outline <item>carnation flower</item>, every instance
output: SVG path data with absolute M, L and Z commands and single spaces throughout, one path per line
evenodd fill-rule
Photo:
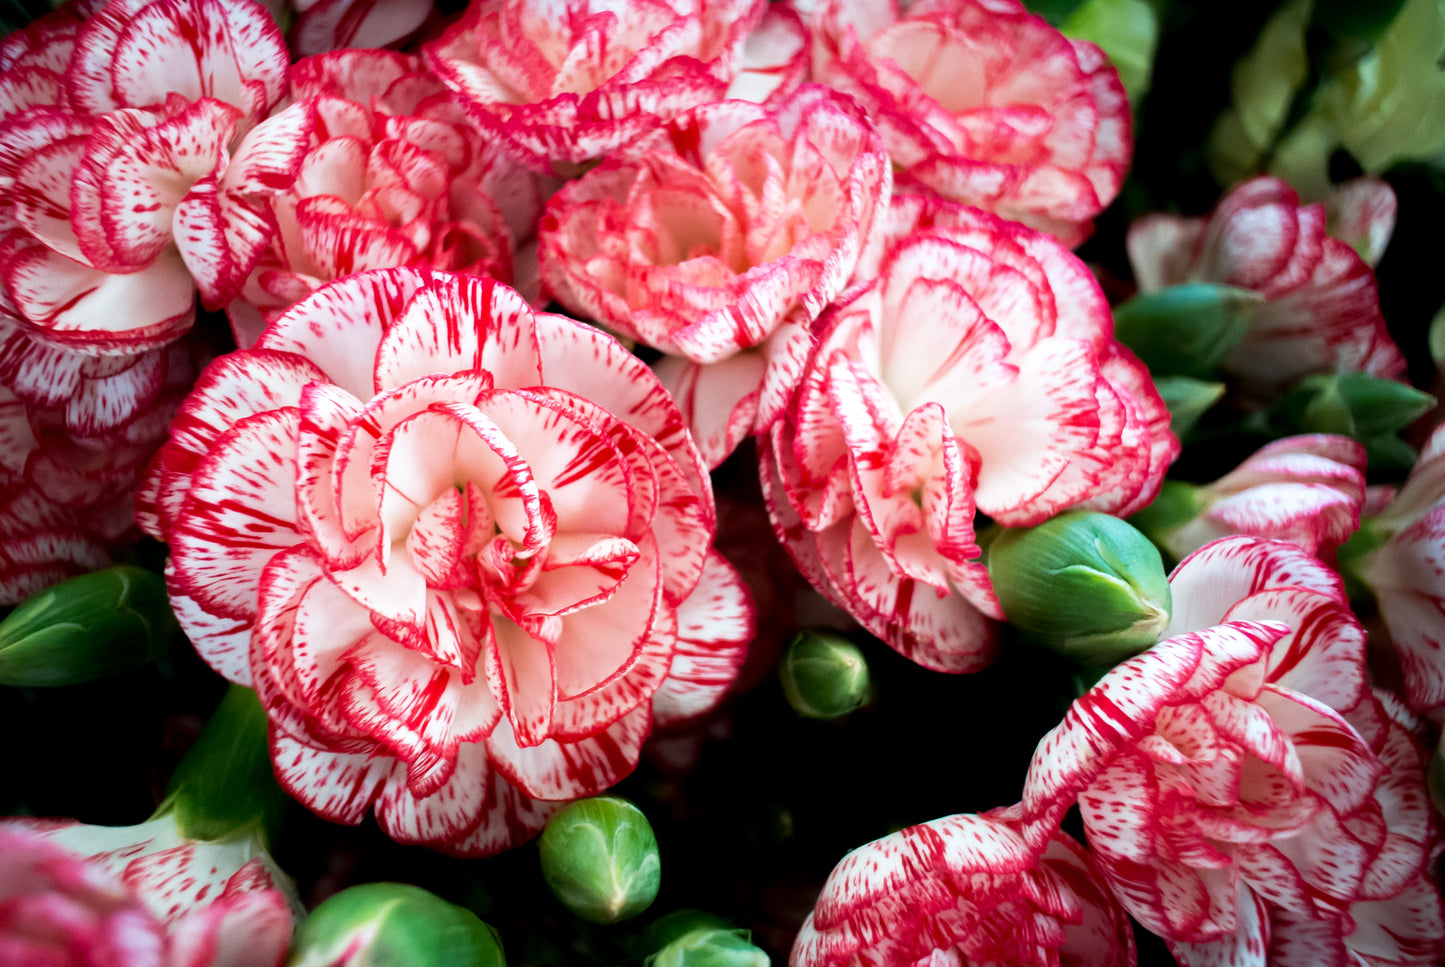
M 203 657 L 230 680 L 255 686 L 270 717 L 273 764 L 284 788 L 327 819 L 355 824 L 372 808 L 391 837 L 466 855 L 493 853 L 533 836 L 563 801 L 601 792 L 632 770 L 654 717 L 673 724 L 710 710 L 728 689 L 751 634 L 751 609 L 735 572 L 710 549 L 715 520 L 706 472 L 675 407 L 645 366 L 609 337 L 563 317 L 535 314 L 515 292 L 491 280 L 393 269 L 356 274 L 324 287 L 277 319 L 252 349 L 221 358 L 205 372 L 175 422 L 142 493 L 141 523 L 171 544 L 170 587 L 180 621 Z
M 769 3 L 761 21 L 745 39 L 737 72 L 726 92 L 726 98 L 746 100 L 775 107 L 807 78 L 811 36 L 800 15 L 785 3 Z
M 4 45 L 8 84 L 0 92 L 0 275 L 9 303 L 38 348 L 25 368 L 33 382 L 38 358 L 73 382 L 77 373 L 104 378 L 104 394 L 79 394 L 69 403 L 71 423 L 83 429 L 115 428 L 144 413 L 165 369 L 153 353 L 179 338 L 193 323 L 197 288 L 206 306 L 220 306 L 236 291 L 272 227 L 253 205 L 253 192 L 294 169 L 294 132 L 273 127 L 274 140 L 256 134 L 253 127 L 280 101 L 289 63 L 279 32 L 263 8 L 249 2 L 224 3 L 220 0 L 132 3 L 115 1 L 46 17 Z
M 1171 577 L 1174 611 L 1165 641 L 1110 671 L 1039 745 L 1028 773 L 1021 810 L 1036 840 L 1053 827 L 1077 798 L 1090 847 L 1115 895 L 1138 921 L 1166 940 L 1181 964 L 1264 964 L 1269 922 L 1276 913 L 1308 921 L 1333 920 L 1370 894 L 1374 861 L 1386 847 L 1388 822 L 1379 787 L 1385 768 L 1373 745 L 1344 716 L 1364 698 L 1364 634 L 1347 605 L 1339 578 L 1294 544 L 1230 537 L 1209 544 L 1182 562 Z
M 833 870 L 815 907 L 796 938 L 789 959 L 789 967 L 862 967 L 877 964 L 950 964 L 965 967 L 1002 964 L 1030 967 L 1075 963 L 1101 967 L 1132 967 L 1136 960 L 1132 929 L 1127 917 L 1107 891 L 1089 854 L 1067 835 L 1057 831 L 1039 852 L 1029 847 L 999 812 L 982 815 L 955 815 L 907 828 L 852 851 Z
M 69 822 L 10 820 L 0 823 L 0 959 L 15 964 L 123 964 L 127 967 L 280 967 L 292 934 L 292 902 L 287 897 L 284 877 L 271 866 L 252 837 L 216 843 L 182 839 L 168 816 L 136 827 L 106 828 Z
M 291 45 L 299 56 L 306 56 L 347 49 L 387 47 L 405 41 L 419 31 L 436 12 L 433 0 L 292 0 L 294 15 L 288 31 Z
M 648 0 L 619 8 L 592 2 L 570 3 L 561 9 L 529 0 L 480 0 L 424 51 L 429 66 L 448 86 L 462 93 L 473 105 L 475 118 L 490 134 L 504 139 L 537 171 L 565 170 L 601 157 L 691 107 L 720 99 L 736 72 L 744 41 L 765 12 L 765 0 L 727 0 L 710 4 L 694 0 Z
M 899 173 L 899 185 L 910 190 L 929 190 L 1052 233 L 1071 248 L 1088 237 L 1094 217 L 1112 201 L 1121 186 L 1132 151 L 1129 105 L 1117 72 L 1096 45 L 1067 38 L 1015 0 L 923 0 L 919 2 L 827 0 L 813 9 L 813 77 L 857 98 L 877 125 Z
M 1182 483 L 1166 482 L 1164 496 L 1137 521 L 1178 560 L 1218 537 L 1242 535 L 1289 541 L 1316 555 L 1332 552 L 1357 530 L 1365 497 L 1365 450 L 1350 438 L 1329 434 L 1315 434 L 1284 438 L 1262 447 L 1227 475 L 1210 484 L 1197 487 Z M 1162 520 L 1173 513 L 1173 503 L 1181 503 L 1181 520 Z
M 562 189 L 548 204 L 539 253 L 544 286 L 568 309 L 664 352 L 658 373 L 677 399 L 708 463 L 716 467 L 749 433 L 764 432 L 780 416 L 811 348 L 810 324 L 846 283 L 889 195 L 889 161 L 866 119 L 850 102 L 811 84 L 786 98 L 774 111 L 733 100 L 705 106 L 684 115 Z
M 1113 339 L 1109 308 L 1088 269 L 1050 237 L 965 206 L 910 195 L 894 199 L 884 244 L 860 262 L 855 286 L 819 320 L 820 337 L 788 414 L 775 428 L 762 459 L 765 494 L 778 536 L 813 585 L 897 650 L 928 668 L 973 671 L 991 660 L 990 618 L 1003 617 L 974 538 L 975 509 L 1008 526 L 1029 526 L 1073 506 L 1126 515 L 1151 501 L 1178 446 L 1168 427 L 1168 415 L 1141 364 Z
M 326 281 L 366 269 L 404 266 L 466 272 L 514 283 L 514 244 L 532 235 L 542 205 L 537 178 L 511 162 L 466 119 L 459 100 L 425 71 L 420 58 L 380 51 L 343 51 L 302 60 L 292 72 L 292 107 L 260 126 L 258 136 L 274 127 L 299 127 L 307 133 L 305 147 L 294 180 L 278 184 L 265 194 L 263 211 L 278 229 L 252 270 L 239 299 L 228 307 L 240 345 L 250 346 L 266 323 Z M 528 282 L 536 289 L 534 264 Z
M 1171 285 L 1193 282 L 1219 282 L 1261 293 L 1264 298 L 1242 340 L 1226 356 L 1221 367 L 1256 393 L 1273 393 L 1300 376 L 1320 372 L 1363 372 L 1382 377 L 1399 377 L 1406 363 L 1385 329 L 1373 270 L 1350 245 L 1327 234 L 1325 207 L 1319 203 L 1302 205 L 1294 190 L 1278 179 L 1262 177 L 1235 186 L 1207 219 L 1158 214 L 1145 217 L 1131 226 L 1128 237 L 1129 257 L 1141 290 L 1147 292 Z
M 1269 963 L 1281 967 L 1310 967 L 1330 963 L 1354 963 L 1395 967 L 1433 967 L 1445 956 L 1445 902 L 1432 872 L 1442 844 L 1425 787 L 1425 755 L 1417 733 L 1420 726 L 1392 695 L 1376 690 L 1347 716 L 1385 765 L 1386 771 L 1374 792 L 1387 830 L 1384 841 L 1368 868 L 1359 899 L 1340 917 L 1314 921 L 1281 909 L 1271 910 Z
M 1373 593 L 1402 681 L 1402 696 L 1413 711 L 1425 712 L 1445 706 L 1445 576 L 1442 559 L 1445 554 L 1445 428 L 1437 428 L 1422 450 L 1407 480 L 1385 506 L 1366 518 L 1357 537 L 1340 550 L 1341 566 Z

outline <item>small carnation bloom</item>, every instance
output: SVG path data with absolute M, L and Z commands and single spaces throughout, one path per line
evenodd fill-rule
M 1181 487 L 1194 507 L 1194 516 L 1156 536 L 1177 560 L 1219 537 L 1239 535 L 1289 541 L 1317 556 L 1331 553 L 1357 530 L 1365 497 L 1365 448 L 1349 438 L 1325 433 L 1284 438 L 1262 447 L 1226 476 L 1206 486 L 1166 483 L 1166 491 Z
M 1341 550 L 1341 564 L 1372 591 L 1402 678 L 1402 695 L 1410 709 L 1421 714 L 1445 707 L 1445 428 L 1439 428 L 1431 435 L 1404 485 L 1378 513 L 1367 517 L 1357 538 Z
M 1054 234 L 1068 247 L 1079 245 L 1091 231 L 1092 219 L 1116 197 L 1129 164 L 1132 146 L 1130 107 L 1117 72 L 1096 45 L 1068 38 L 1015 0 L 923 0 L 909 4 L 888 0 L 824 0 L 813 9 L 813 79 L 855 96 L 878 126 L 899 174 L 900 188 L 929 190 Z
M 264 9 L 248 0 L 160 0 L 138 3 L 115 1 L 78 11 L 62 10 L 6 41 L 0 55 L 7 83 L 0 87 L 0 281 L 17 314 L 35 339 L 72 355 L 113 358 L 93 365 L 113 376 L 127 368 L 123 358 L 148 354 L 176 340 L 194 321 L 197 289 L 205 306 L 216 308 L 231 299 L 272 228 L 253 203 L 253 192 L 294 171 L 296 143 L 256 136 L 253 130 L 283 96 L 289 59 L 278 30 Z M 120 424 L 146 408 L 140 397 L 155 386 L 149 361 L 111 384 L 102 412 L 85 417 Z
M 713 708 L 731 685 L 751 637 L 752 613 L 738 576 L 711 548 L 715 517 L 708 477 L 677 409 L 646 367 L 607 335 L 563 317 L 535 314 L 516 292 L 490 280 L 391 268 L 353 275 L 323 287 L 276 320 L 252 349 L 224 356 L 204 372 L 154 463 L 141 499 L 141 525 L 171 544 L 170 589 L 179 620 L 204 659 L 230 680 L 255 687 L 269 715 L 272 755 L 278 779 L 291 794 L 327 819 L 357 824 L 371 808 L 391 837 L 464 855 L 491 854 L 533 837 L 563 801 L 599 793 L 632 771 L 650 727 L 680 724 Z
M 761 454 L 765 495 L 778 536 L 815 587 L 898 651 L 926 667 L 953 672 L 976 670 L 992 660 L 991 618 L 1003 618 L 974 538 L 975 510 L 1007 526 L 1030 526 L 1074 506 L 1125 516 L 1151 501 L 1179 445 L 1168 428 L 1168 414 L 1142 365 L 1113 339 L 1111 314 L 1099 287 L 1083 264 L 1051 237 L 964 205 L 905 195 L 894 199 L 883 243 L 860 263 L 855 284 L 819 321 L 820 336 L 791 406 Z
M 183 839 L 169 816 L 134 827 L 110 828 L 44 820 L 0 821 L 0 960 L 8 964 L 122 964 L 126 967 L 280 967 L 290 943 L 295 904 L 289 897 L 290 886 L 251 837 L 215 843 Z
M 719 100 L 736 74 L 745 41 L 768 7 L 764 0 L 645 0 L 620 8 L 588 0 L 559 7 L 530 0 L 480 0 L 423 51 L 431 68 L 445 84 L 464 95 L 473 106 L 475 118 L 490 135 L 504 139 L 520 157 L 539 171 L 568 173 L 579 165 L 596 160 L 691 107 Z
M 1304 374 L 1364 371 L 1374 376 L 1395 378 L 1404 373 L 1405 361 L 1388 334 L 1381 312 L 1374 272 L 1351 245 L 1328 234 L 1326 207 L 1319 203 L 1302 205 L 1295 191 L 1280 180 L 1262 176 L 1235 186 L 1207 219 L 1154 214 L 1132 224 L 1127 241 L 1130 261 L 1142 292 L 1184 283 L 1218 282 L 1257 292 L 1264 297 L 1243 338 L 1220 364 L 1225 371 L 1241 380 L 1250 392 L 1269 396 Z
M 789 967 L 862 967 L 879 964 L 1045 967 L 1061 964 L 1086 964 L 1092 967 L 1132 967 L 1137 962 L 1131 924 L 1105 887 L 1095 864 L 1080 844 L 1057 830 L 1041 849 L 1033 849 L 997 811 L 982 815 L 955 815 L 910 827 L 851 851 L 830 874 L 816 905 L 798 933 L 789 958 Z
M 822 87 L 809 84 L 784 100 L 775 113 L 755 104 L 727 100 L 690 111 L 562 189 L 548 204 L 539 251 L 544 286 L 569 310 L 665 353 L 657 372 L 679 402 L 709 466 L 716 466 L 749 434 L 763 432 L 780 417 L 812 346 L 811 323 L 844 287 L 887 204 L 891 181 L 887 156 L 866 118 L 851 103 Z
M 534 175 L 517 166 L 466 120 L 460 101 L 425 71 L 420 58 L 374 50 L 350 50 L 303 59 L 292 71 L 292 106 L 259 127 L 257 134 L 290 127 L 306 133 L 305 147 L 294 179 L 266 193 L 263 210 L 278 229 L 250 272 L 239 299 L 228 307 L 240 346 L 249 346 L 268 322 L 323 283 L 367 268 L 406 267 L 466 272 L 514 283 L 514 240 L 531 236 L 541 208 L 540 187 Z
M 1364 633 L 1350 610 L 1339 577 L 1296 545 L 1238 537 L 1214 541 L 1183 561 L 1171 577 L 1174 609 L 1167 637 L 1152 649 L 1115 667 L 1068 711 L 1062 723 L 1041 741 L 1029 769 L 1021 810 L 1039 839 L 1078 801 L 1090 847 L 1113 891 L 1136 920 L 1167 941 L 1176 958 L 1187 967 L 1215 964 L 1264 967 L 1270 922 L 1276 914 L 1312 921 L 1333 920 L 1370 895 L 1374 861 L 1388 845 L 1388 804 L 1379 793 L 1387 768 L 1376 748 L 1346 717 L 1364 699 Z

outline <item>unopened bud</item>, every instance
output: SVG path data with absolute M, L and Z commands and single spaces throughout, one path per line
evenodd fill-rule
M 746 930 L 727 928 L 702 927 L 688 932 L 672 940 L 644 962 L 646 967 L 768 967 L 769 959 L 766 952 L 750 943 L 750 934 Z
M 996 594 L 1010 623 L 1032 638 L 1089 666 L 1111 665 L 1152 646 L 1170 621 L 1171 593 L 1160 554 L 1144 535 L 1124 521 L 1104 514 L 1072 510 L 1035 527 L 1006 530 L 988 549 L 988 567 Z
M 403 964 L 413 967 L 505 967 L 501 943 L 493 929 L 466 909 L 450 903 L 417 886 L 393 883 L 373 883 L 348 888 L 326 900 L 311 913 L 297 932 L 287 967 L 380 967 Z
M 660 859 L 656 839 L 645 815 L 630 802 L 616 797 L 596 797 L 577 801 L 563 808 L 548 823 L 539 841 L 543 876 L 557 899 L 579 918 L 605 925 L 630 918 L 644 911 L 656 897 L 660 883 Z
M 852 642 L 838 633 L 822 629 L 810 629 L 799 632 L 788 643 L 780 664 L 780 677 L 788 702 L 800 715 L 818 719 L 833 719 L 846 715 L 867 703 L 870 687 L 869 670 L 861 650 Z

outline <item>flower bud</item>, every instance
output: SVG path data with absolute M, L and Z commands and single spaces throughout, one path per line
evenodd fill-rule
M 729 930 L 734 928 L 732 922 L 721 916 L 697 909 L 687 908 L 671 912 L 655 920 L 642 935 L 640 951 L 643 956 L 655 953 L 679 938 L 689 933 L 706 930 Z
M 869 694 L 870 678 L 867 664 L 859 648 L 840 634 L 823 629 L 808 629 L 800 632 L 788 642 L 780 664 L 780 677 L 788 702 L 801 716 L 819 719 L 834 719 L 848 714 L 866 704 Z
M 644 962 L 645 967 L 767 967 L 770 960 L 764 951 L 750 943 L 749 931 L 739 929 L 700 927 L 673 939 Z
M 18 606 L 0 624 L 0 684 L 24 687 L 57 686 L 81 683 L 129 671 L 163 655 L 177 628 L 167 597 L 164 578 L 138 567 L 116 566 L 67 580 L 41 591 Z
M 345 889 L 320 904 L 300 926 L 287 967 L 377 967 L 401 963 L 411 967 L 504 967 L 505 962 L 500 941 L 493 929 L 468 910 L 452 904 L 417 886 L 393 883 L 371 883 Z
M 988 550 L 988 567 L 996 594 L 1010 623 L 1028 636 L 1087 665 L 1111 665 L 1152 646 L 1170 621 L 1171 592 L 1159 552 L 1140 532 L 1122 520 L 1099 513 L 1071 511 L 1035 527 L 1005 530 Z
M 572 912 L 586 921 L 602 924 L 614 923 L 638 915 L 652 903 L 660 886 L 660 860 L 656 839 L 645 815 L 630 802 L 616 797 L 597 797 L 576 801 L 562 809 L 549 821 L 540 838 L 541 870 L 554 895 Z

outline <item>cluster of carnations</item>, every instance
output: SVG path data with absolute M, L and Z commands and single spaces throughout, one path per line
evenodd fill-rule
M 633 770 L 649 733 L 694 722 L 723 701 L 744 662 L 756 623 L 748 587 L 719 551 L 710 468 L 755 454 L 772 531 L 824 598 L 913 662 L 941 672 L 975 672 L 993 661 L 1004 613 L 980 545 L 984 524 L 1026 529 L 1073 509 L 1128 517 L 1152 504 L 1180 447 L 1149 371 L 1115 336 L 1112 311 L 1095 277 L 1071 252 L 1119 190 L 1131 153 L 1129 105 L 1116 73 L 1093 44 L 1068 39 L 1013 0 L 567 3 L 479 0 L 449 22 L 418 2 L 298 2 L 291 51 L 271 12 L 250 0 L 73 0 L 0 46 L 0 591 L 8 602 L 99 565 L 138 528 L 169 545 L 168 588 L 182 628 L 213 669 L 261 697 L 277 779 L 321 817 L 356 824 L 371 812 L 390 837 L 469 857 L 527 842 L 564 803 L 603 792 Z M 1106 673 L 1040 746 L 1017 806 L 915 826 L 852 853 L 835 871 L 793 950 L 793 964 L 1133 964 L 1132 916 L 1187 964 L 1434 964 L 1445 941 L 1445 917 L 1430 869 L 1441 844 L 1423 785 L 1425 717 L 1444 709 L 1445 436 L 1433 439 L 1396 499 L 1365 493 L 1363 450 L 1342 436 L 1281 440 L 1196 496 L 1197 512 L 1171 531 L 1173 611 L 1157 645 Z M 1258 178 L 1235 189 L 1207 221 L 1162 216 L 1136 226 L 1129 243 L 1141 289 L 1212 280 L 1257 294 L 1249 329 L 1222 363 L 1241 393 L 1262 399 L 1305 373 L 1404 372 L 1380 315 L 1371 266 L 1342 238 L 1388 236 L 1393 200 L 1368 183 L 1342 199 L 1336 227 L 1279 181 Z M 1373 542 L 1352 560 L 1391 629 L 1402 699 L 1372 686 L 1362 632 L 1330 560 L 1365 509 Z M 88 904 L 103 891 L 39 848 L 27 862 Z M 416 36 L 413 53 L 335 48 Z M 230 319 L 230 334 L 197 325 L 197 306 Z M 1077 804 L 1089 849 L 1059 828 Z

